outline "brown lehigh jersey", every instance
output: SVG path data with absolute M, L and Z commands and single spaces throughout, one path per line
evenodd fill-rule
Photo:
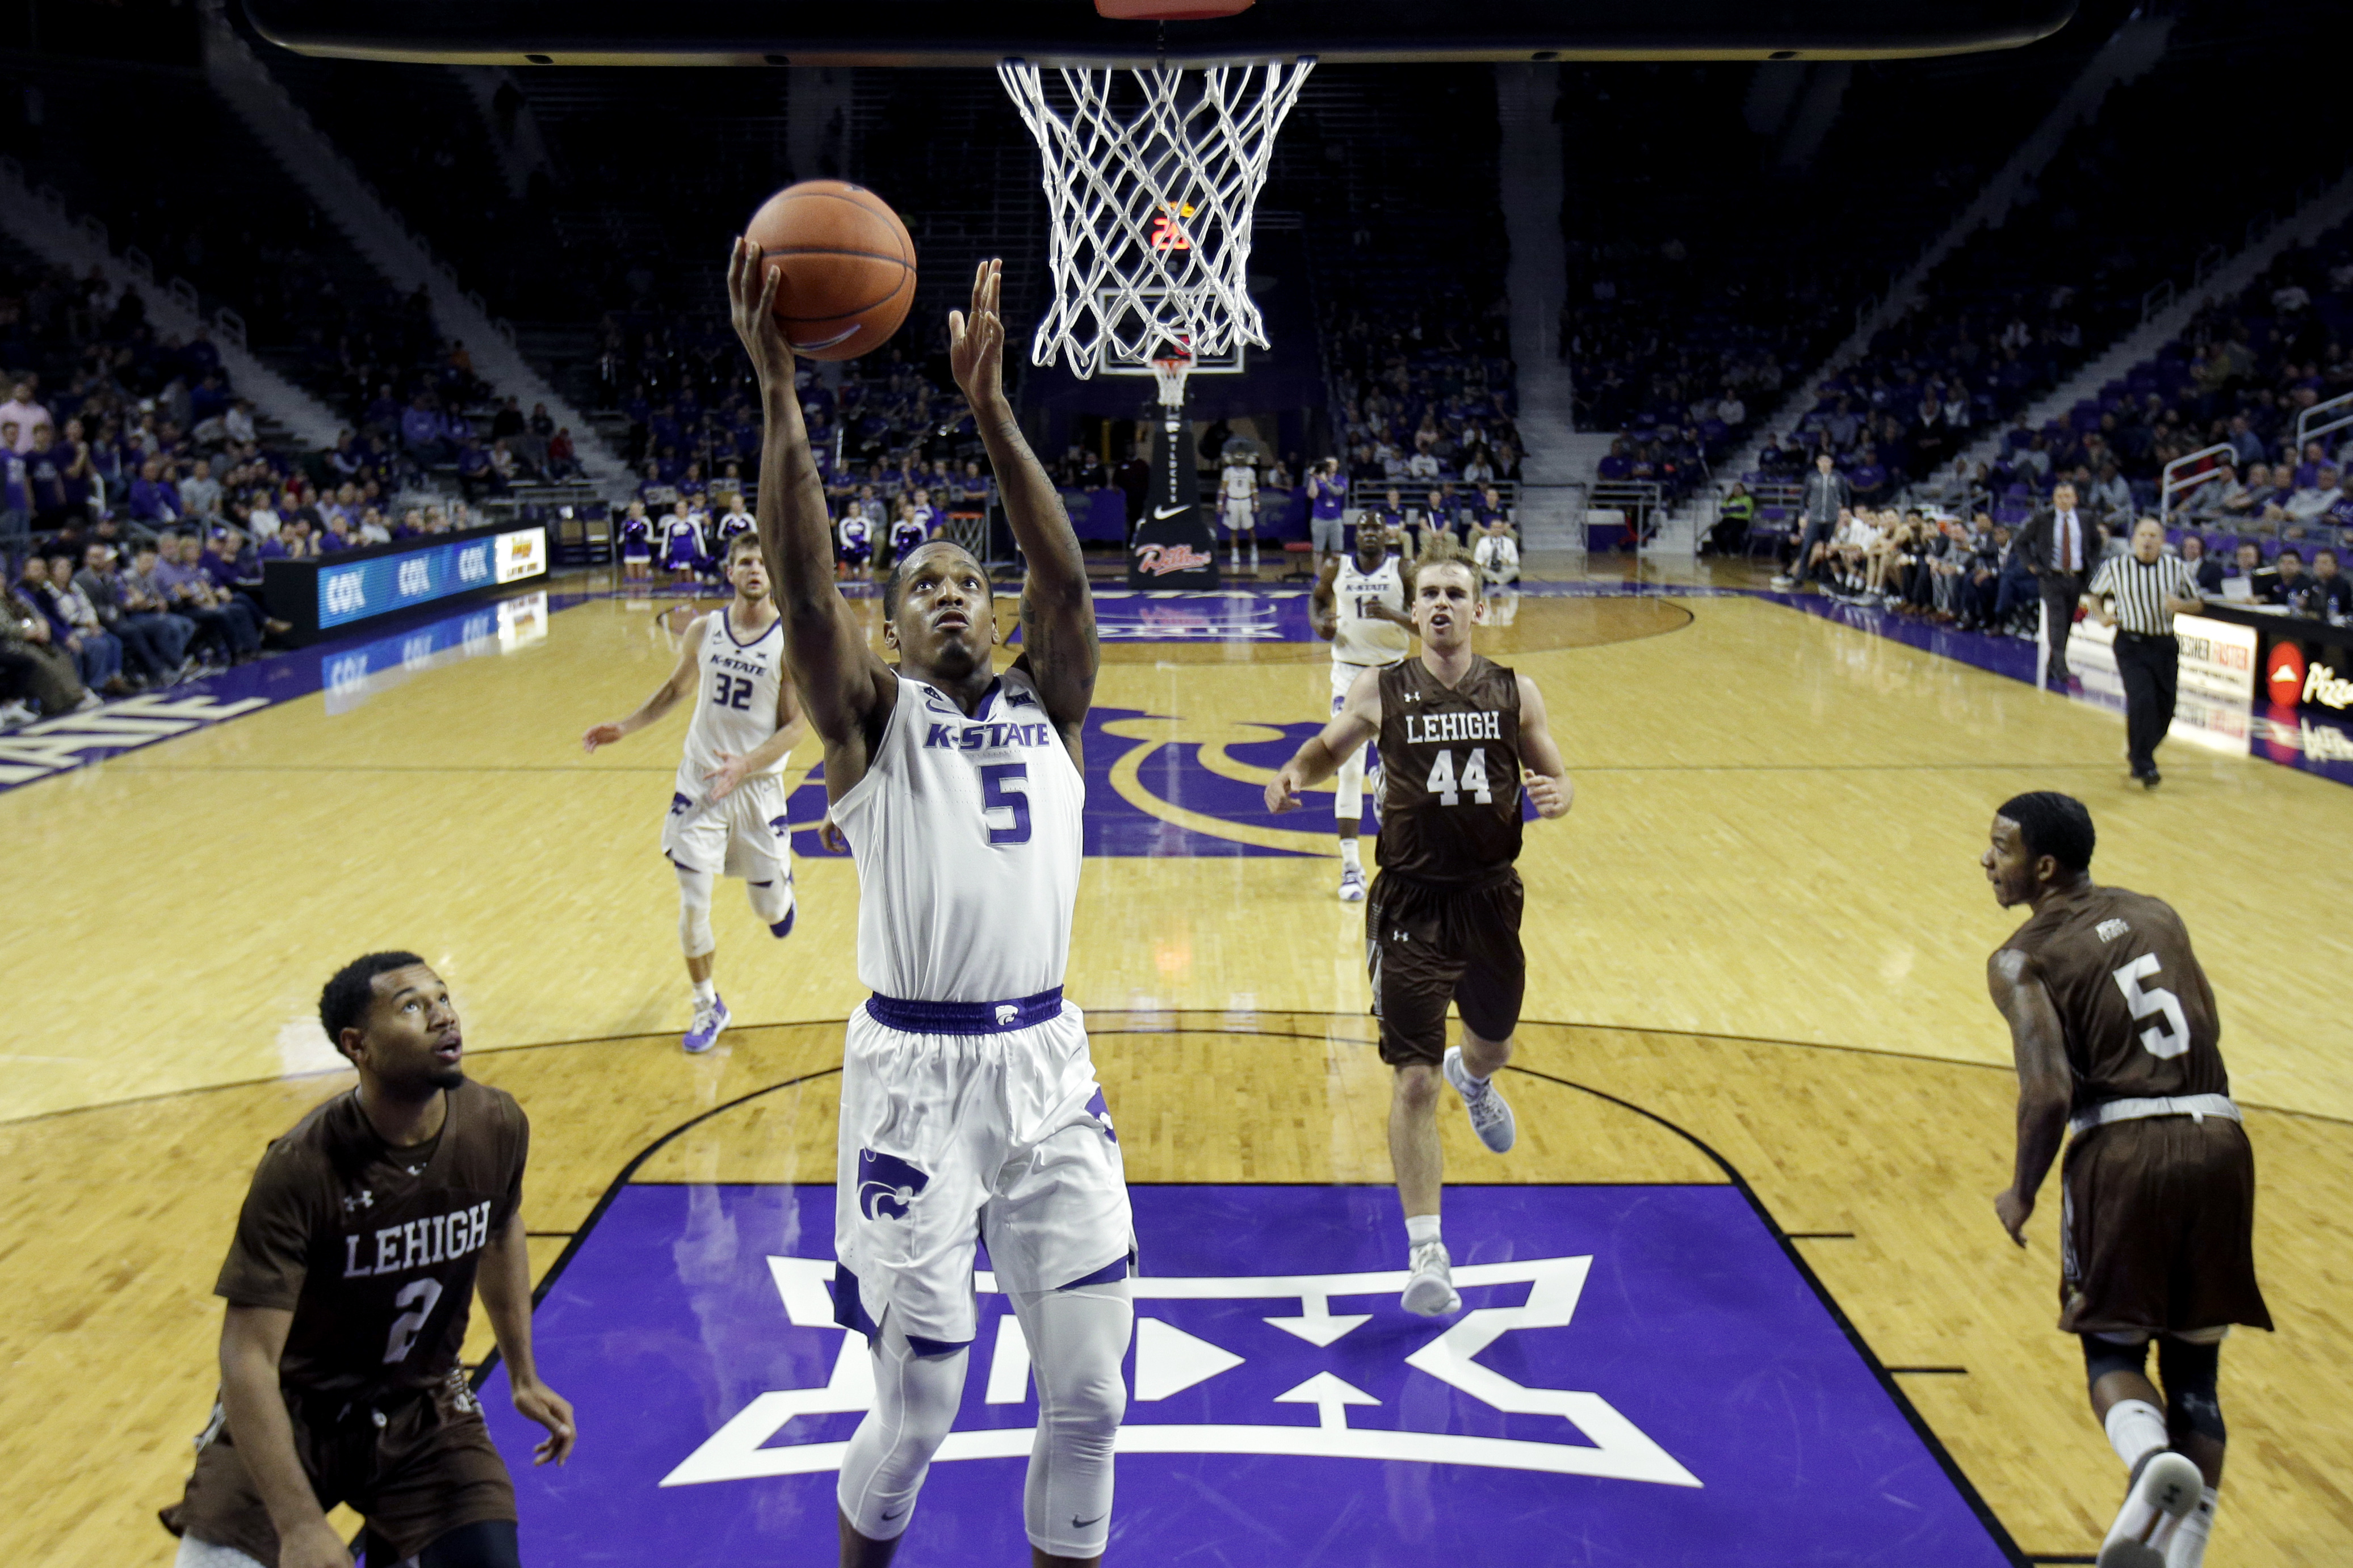
M 1459 686 L 1446 687 L 1415 657 L 1384 668 L 1377 677 L 1382 715 L 1377 742 L 1383 778 L 1378 856 L 1381 873 L 1436 886 L 1475 886 L 1497 881 L 1509 872 L 1523 845 L 1519 696 L 1514 671 L 1476 655 Z
M 2080 1114 L 2104 1102 L 2120 1099 L 2228 1093 L 2228 1079 L 2219 1047 L 2219 1023 L 2212 993 L 2179 915 L 2161 900 L 2118 888 L 2086 886 L 2084 890 L 2051 899 L 2004 945 L 2029 955 L 2031 972 L 2049 992 L 2062 1024 L 2073 1081 L 2072 1112 Z
M 447 1115 L 437 1139 L 414 1148 L 394 1149 L 380 1140 L 351 1091 L 319 1105 L 269 1147 L 255 1174 L 215 1290 L 233 1304 L 292 1310 L 293 1320 L 280 1361 L 280 1383 L 290 1393 L 334 1394 L 363 1401 L 442 1383 L 458 1366 L 480 1257 L 519 1208 L 529 1139 L 528 1121 L 515 1100 L 501 1089 L 469 1079 L 447 1093 Z

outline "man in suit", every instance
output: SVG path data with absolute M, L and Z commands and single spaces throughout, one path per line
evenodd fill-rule
M 2104 552 L 2104 531 L 2088 514 L 2079 510 L 2075 486 L 2063 482 L 2053 489 L 2051 507 L 2036 515 L 2020 533 L 2017 549 L 2038 581 L 2049 637 L 2048 664 L 2042 673 L 2045 685 L 2063 691 L 2068 678 L 2065 654 L 2073 620 L 2091 570 Z

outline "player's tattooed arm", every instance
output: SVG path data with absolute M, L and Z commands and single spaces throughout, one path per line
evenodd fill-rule
M 1082 552 L 1062 500 L 1021 433 L 1001 381 L 1006 333 L 1000 312 L 1002 263 L 990 259 L 976 269 L 968 312 L 950 311 L 950 359 L 955 378 L 967 399 L 998 486 L 1008 522 L 1028 565 L 1020 612 L 1025 647 L 1020 661 L 1036 683 L 1048 713 L 1076 756 L 1078 737 L 1091 702 L 1100 661 L 1096 623 Z
M 2072 1093 L 2072 1079 L 2065 1052 L 2063 1028 L 2052 998 L 2026 952 L 2004 948 L 1988 961 L 1988 984 L 1993 1001 L 2010 1027 L 2020 1086 L 2016 1114 L 2016 1148 L 2012 1184 L 1995 1198 L 1996 1214 L 2014 1242 L 2024 1247 L 2024 1227 L 2034 1210 L 2037 1193 L 2058 1153 L 2066 1126 Z
M 351 1558 L 344 1542 L 328 1522 L 295 1449 L 290 1421 L 280 1385 L 280 1363 L 294 1316 L 291 1310 L 230 1304 L 227 1309 L 219 1347 L 220 1396 L 227 1426 L 237 1449 L 280 1537 L 279 1568 L 349 1568 Z
M 757 374 L 763 403 L 764 437 L 754 521 L 785 626 L 787 665 L 811 725 L 825 741 L 828 789 L 838 795 L 862 778 L 871 746 L 878 740 L 896 698 L 897 678 L 872 650 L 835 583 L 833 531 L 797 395 L 793 351 L 772 310 L 780 271 L 762 266 L 760 254 L 748 239 L 738 237 L 731 253 L 728 272 L 732 320 Z
M 1522 783 L 1531 803 L 1542 818 L 1553 819 L 1567 815 L 1574 801 L 1574 785 L 1567 774 L 1565 760 L 1548 729 L 1548 717 L 1540 689 L 1532 679 L 1524 674 L 1516 676 L 1520 703 L 1519 748 L 1524 765 Z
M 702 641 L 708 626 L 707 616 L 692 621 L 681 639 L 681 658 L 669 677 L 638 709 L 621 720 L 594 725 L 583 735 L 583 750 L 590 754 L 661 720 L 672 708 L 693 692 L 698 679 L 697 666 Z
M 534 1464 L 566 1461 L 577 1436 L 573 1407 L 537 1377 L 532 1336 L 530 1267 L 522 1215 L 518 1208 L 485 1247 L 477 1278 L 477 1287 L 507 1372 L 516 1412 L 544 1428 L 549 1436 L 534 1447 Z
M 1270 812 L 1279 814 L 1298 808 L 1304 804 L 1300 792 L 1334 775 L 1342 761 L 1379 732 L 1382 713 L 1379 689 L 1380 668 L 1373 668 L 1361 671 L 1352 684 L 1340 710 L 1320 732 L 1304 742 L 1264 789 L 1264 804 Z

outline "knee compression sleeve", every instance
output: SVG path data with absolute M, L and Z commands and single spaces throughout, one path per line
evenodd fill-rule
M 789 934 L 795 913 L 795 895 L 792 879 L 788 875 L 775 879 L 747 883 L 750 902 L 758 916 L 778 938 Z
M 1362 786 L 1365 774 L 1365 747 L 1359 746 L 1337 769 L 1335 778 L 1335 808 L 1336 820 L 1354 823 L 1360 820 Z
M 2168 1426 L 2177 1439 L 2185 1430 L 2219 1444 L 2226 1442 L 2226 1428 L 2218 1406 L 2219 1343 L 2192 1343 L 2168 1337 L 2159 1342 L 2158 1357 L 2159 1373 L 2167 1401 Z
M 199 1540 L 192 1535 L 183 1535 L 180 1539 L 174 1568 L 266 1568 L 258 1560 L 233 1547 Z
M 512 1521 L 487 1521 L 467 1525 L 439 1536 L 414 1559 L 417 1568 L 521 1568 L 516 1524 Z
M 961 1346 L 947 1355 L 920 1356 L 901 1332 L 886 1320 L 872 1349 L 876 1400 L 849 1442 L 839 1474 L 838 1501 L 855 1531 L 871 1541 L 893 1540 L 904 1531 L 933 1456 L 951 1426 L 960 1404 L 969 1352 Z
M 714 879 L 712 873 L 693 870 L 682 866 L 675 866 L 681 894 L 680 934 L 682 952 L 687 958 L 700 958 L 715 951 L 715 941 L 710 918 Z
M 2144 1373 L 2147 1344 L 2145 1340 L 2133 1343 L 2125 1343 L 2093 1333 L 2080 1335 L 2084 1347 L 2089 1384 L 2095 1387 L 2104 1377 L 2117 1372 Z
M 1129 1283 L 1125 1279 L 1050 1291 L 1017 1293 L 1012 1300 L 1029 1349 L 1039 1399 L 1039 1419 L 1025 1490 L 1025 1522 L 1032 1546 L 1051 1555 L 1085 1558 L 1102 1554 L 1108 1541 L 1113 1492 L 1113 1449 L 1126 1399 L 1120 1366 L 1134 1325 Z

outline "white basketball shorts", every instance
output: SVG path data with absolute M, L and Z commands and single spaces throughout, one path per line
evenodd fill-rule
M 675 792 L 662 831 L 661 847 L 665 855 L 681 868 L 758 882 L 790 877 L 790 830 L 782 776 L 763 773 L 745 780 L 723 800 L 713 802 Z
M 976 1242 L 985 1242 L 999 1289 L 1032 1292 L 1125 1276 L 1134 1256 L 1133 1225 L 1119 1147 L 1090 1057 L 1082 1014 L 1056 992 L 994 1004 L 918 1003 L 875 997 L 850 1016 L 842 1074 L 836 1213 L 836 1319 L 871 1337 L 887 1316 L 923 1352 L 969 1343 L 976 1331 L 974 1278 Z
M 1254 531 L 1254 507 L 1251 501 L 1228 499 L 1223 505 L 1223 519 L 1225 527 L 1233 531 Z

